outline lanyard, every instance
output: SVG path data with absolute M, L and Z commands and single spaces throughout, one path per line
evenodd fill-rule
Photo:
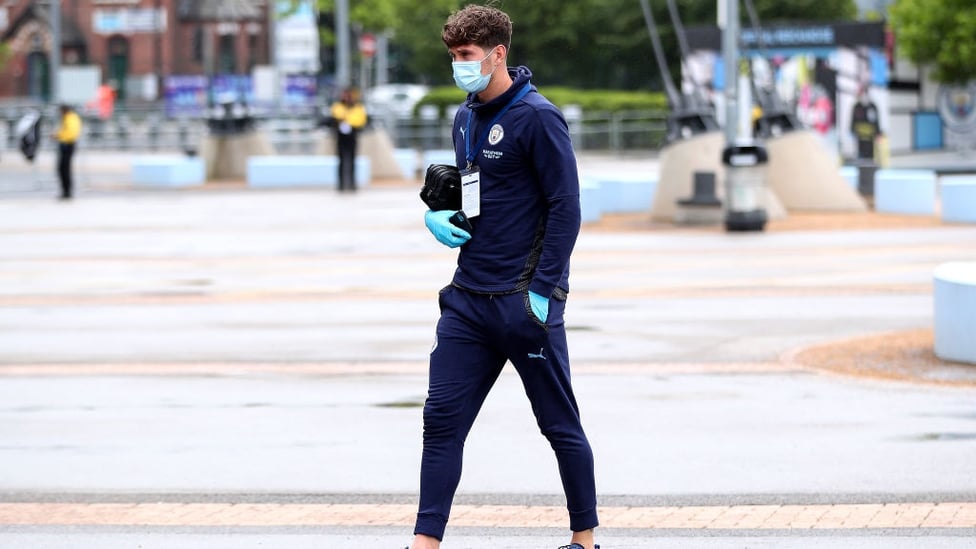
M 473 150 L 469 140 L 472 120 L 473 110 L 469 110 L 464 136 L 465 140 L 466 158 L 469 168 L 477 155 L 477 151 L 481 149 L 491 130 L 495 124 L 507 111 L 511 107 L 525 96 L 531 90 L 531 83 L 526 83 L 524 87 L 513 97 L 511 101 L 502 108 L 495 116 L 488 125 Z

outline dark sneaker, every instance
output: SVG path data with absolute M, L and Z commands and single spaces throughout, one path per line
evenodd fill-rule
M 560 546 L 558 549 L 583 549 L 585 548 L 581 545 L 577 543 L 573 543 L 569 545 Z M 595 546 L 594 544 L 595 549 L 600 549 L 600 545 L 596 544 Z

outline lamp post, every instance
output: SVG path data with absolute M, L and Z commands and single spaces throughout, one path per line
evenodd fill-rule
M 721 159 L 725 167 L 725 226 L 727 231 L 764 231 L 768 216 L 765 207 L 765 166 L 768 162 L 768 153 L 762 145 L 739 142 L 740 132 L 740 119 L 738 109 L 739 53 L 738 49 L 739 21 L 739 0 L 719 0 L 719 14 L 725 15 L 722 38 L 726 107 L 725 133 L 726 143 Z M 721 1 L 726 2 L 723 11 Z
M 725 105 L 725 132 L 726 140 L 729 145 L 733 144 L 738 136 L 738 57 L 739 9 L 738 0 L 719 0 L 718 9 L 719 25 L 722 29 L 722 44 L 723 62 L 725 69 L 724 79 Z
M 49 75 L 50 102 L 54 104 L 59 103 L 60 99 L 58 76 L 60 71 L 61 59 L 61 4 L 60 0 L 52 0 L 49 2 L 50 10 L 51 38 L 52 43 L 51 45 Z
M 154 24 L 154 62 L 156 73 L 156 95 L 157 99 L 162 96 L 164 80 L 163 61 L 163 32 L 166 14 L 163 10 L 162 5 L 162 0 L 155 0 L 154 6 L 155 12 L 153 16 Z
M 336 0 L 335 5 L 336 59 L 337 63 L 336 80 L 336 85 L 341 89 L 349 87 L 351 78 L 350 71 L 349 14 L 348 0 Z

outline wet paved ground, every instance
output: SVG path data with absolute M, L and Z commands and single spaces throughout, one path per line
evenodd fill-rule
M 76 203 L 55 203 L 43 187 L 0 196 L 0 547 L 327 547 L 360 548 L 402 547 L 408 542 L 416 489 L 426 357 L 436 316 L 435 293 L 449 278 L 455 256 L 425 233 L 414 186 L 380 184 L 350 197 L 324 191 L 249 191 L 234 185 L 193 191 L 134 191 L 114 179 L 95 176 Z M 775 232 L 732 236 L 715 229 L 635 231 L 585 226 L 574 259 L 568 324 L 579 399 L 597 457 L 604 548 L 669 547 L 971 547 L 976 531 L 976 389 L 936 387 L 821 374 L 783 359 L 802 347 L 841 339 L 931 326 L 931 270 L 941 262 L 976 256 L 976 227 L 935 224 L 929 227 Z M 566 541 L 559 485 L 550 451 L 536 430 L 516 376 L 509 371 L 499 380 L 469 441 L 464 476 L 445 548 L 553 547 Z M 595 159 L 585 169 L 648 170 L 650 164 Z

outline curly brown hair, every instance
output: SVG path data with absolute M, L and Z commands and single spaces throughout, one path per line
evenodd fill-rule
M 487 49 L 502 45 L 509 49 L 512 33 L 512 21 L 506 13 L 489 5 L 469 5 L 453 13 L 447 20 L 442 31 L 442 39 L 448 48 L 471 44 Z

